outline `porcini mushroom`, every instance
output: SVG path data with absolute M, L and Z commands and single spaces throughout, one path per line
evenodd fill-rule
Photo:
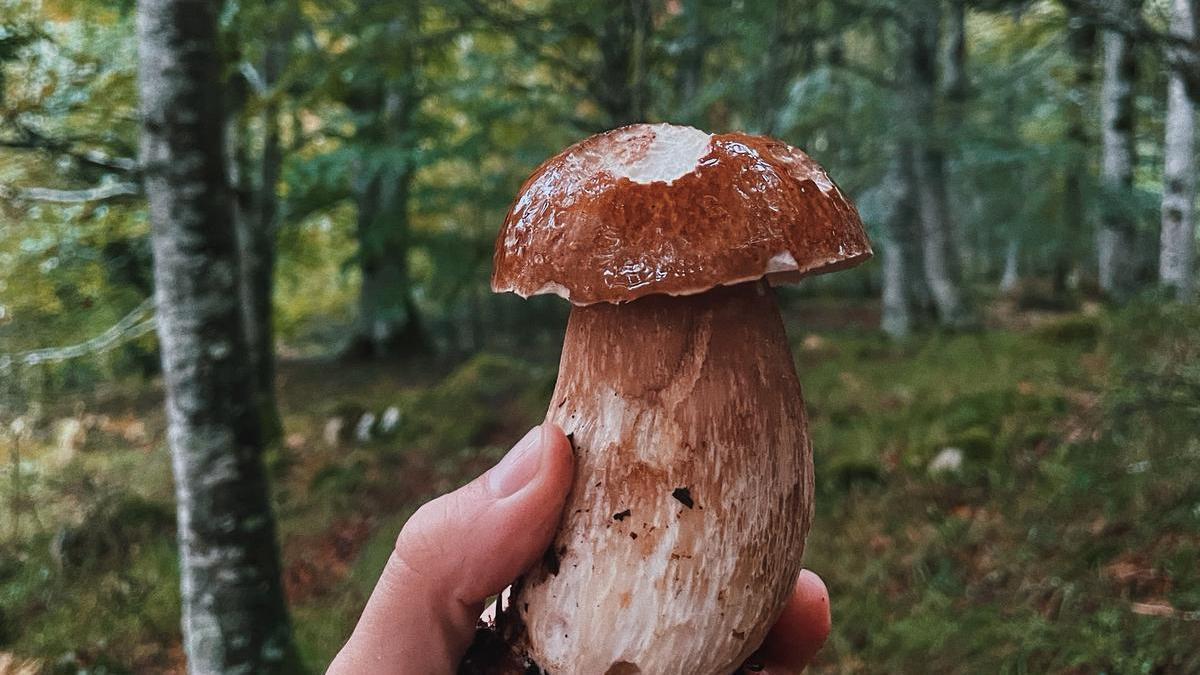
M 631 125 L 589 138 L 544 163 L 523 186 L 497 239 L 492 287 L 525 296 L 551 292 L 573 302 L 554 393 L 546 418 L 568 433 L 576 450 L 577 472 L 559 531 L 543 561 L 515 585 L 497 627 L 535 665 L 552 674 L 724 674 L 735 670 L 761 643 L 793 589 L 812 516 L 812 459 L 801 392 L 771 284 L 852 266 L 872 255 L 857 212 L 821 167 L 802 152 L 777 140 L 741 134 L 709 134 L 687 126 Z

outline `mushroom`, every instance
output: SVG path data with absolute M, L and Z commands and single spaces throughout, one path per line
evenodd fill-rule
M 712 135 L 690 127 L 643 123 L 592 136 L 544 163 L 523 186 L 497 239 L 492 288 L 526 297 L 549 292 L 572 302 L 555 391 L 546 418 L 570 435 L 577 457 L 576 475 L 559 530 L 543 561 L 516 583 L 496 627 L 516 651 L 552 674 L 722 674 L 732 672 L 757 648 L 782 610 L 797 577 L 813 507 L 812 457 L 800 387 L 771 285 L 852 266 L 872 255 L 859 215 L 823 169 L 803 152 L 773 139 L 734 133 Z

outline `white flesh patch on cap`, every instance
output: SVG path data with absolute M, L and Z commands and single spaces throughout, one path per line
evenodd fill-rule
M 765 272 L 767 274 L 782 272 L 794 271 L 799 269 L 799 265 L 795 258 L 790 251 L 785 250 L 775 255 L 768 261 Z
M 627 178 L 636 183 L 671 182 L 693 171 L 701 159 L 708 153 L 712 135 L 691 127 L 665 124 L 649 125 L 654 133 L 654 139 L 646 150 L 634 157 L 622 156 L 622 152 L 604 157 L 604 168 L 615 176 Z
M 542 294 L 554 294 L 559 296 L 566 300 L 570 300 L 570 291 L 566 287 L 559 283 L 553 281 L 549 281 L 532 293 L 522 297 L 529 297 Z

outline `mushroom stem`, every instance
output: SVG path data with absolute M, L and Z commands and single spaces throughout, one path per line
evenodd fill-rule
M 577 474 L 558 534 L 542 562 L 515 587 L 502 630 L 542 669 L 555 675 L 578 673 L 616 675 L 678 673 L 717 675 L 731 672 L 758 647 L 780 612 L 796 578 L 812 514 L 812 461 L 800 388 L 772 290 L 761 280 L 678 298 L 658 294 L 620 305 L 603 303 L 572 308 L 556 387 L 547 416 L 571 436 L 577 456 Z

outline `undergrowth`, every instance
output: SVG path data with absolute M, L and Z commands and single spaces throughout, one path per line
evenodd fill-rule
M 808 546 L 806 565 L 826 578 L 833 598 L 834 634 L 814 668 L 817 672 L 1200 673 L 1200 321 L 1196 309 L 1146 304 L 1112 315 L 1069 314 L 1020 332 L 925 336 L 897 344 L 874 334 L 838 331 L 792 334 L 816 452 L 818 516 Z M 349 632 L 406 518 L 418 504 L 481 473 L 543 413 L 553 385 L 554 363 L 480 354 L 450 372 L 382 368 L 346 369 L 331 363 L 284 364 L 282 392 L 287 438 L 268 458 L 275 484 L 288 594 L 301 651 L 314 671 L 321 671 Z M 50 672 L 145 672 L 180 668 L 177 581 L 169 474 L 155 397 L 125 393 L 128 409 L 109 412 L 146 419 L 147 440 L 139 446 L 108 436 L 63 462 L 50 463 L 52 434 L 43 428 L 24 490 L 39 501 L 37 520 L 27 515 L 19 532 L 0 532 L 0 652 L 36 659 Z M 353 432 L 365 413 L 380 418 L 391 408 L 395 426 L 360 438 Z M 931 475 L 929 462 L 950 447 L 958 450 L 960 468 Z M 12 498 L 7 480 L 0 490 L 5 505 Z

